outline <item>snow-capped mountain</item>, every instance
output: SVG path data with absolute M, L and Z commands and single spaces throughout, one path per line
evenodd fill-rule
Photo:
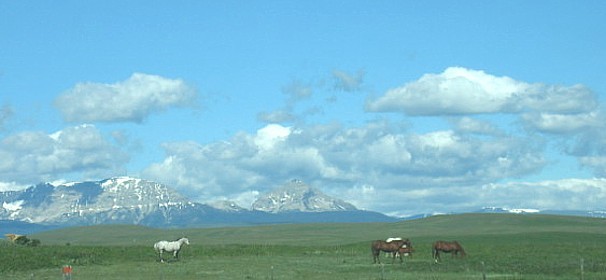
M 537 209 L 525 208 L 515 208 L 495 207 L 484 207 L 479 211 L 477 212 L 490 213 L 508 213 L 523 214 L 540 213 L 541 211 Z
M 0 200 L 2 204 L 0 211 L 0 219 L 25 221 L 33 223 L 50 224 L 92 224 L 124 222 L 139 223 L 153 212 L 195 207 L 195 204 L 190 202 L 174 190 L 162 184 L 135 178 L 120 177 L 94 182 L 68 183 L 56 186 L 49 184 L 39 184 L 22 191 L 17 191 L 0 193 Z
M 553 210 L 551 209 L 543 210 L 528 208 L 516 208 L 494 207 L 485 207 L 480 210 L 475 212 L 482 213 L 502 213 L 525 214 L 542 214 L 551 215 L 574 216 L 578 216 L 598 218 L 606 218 L 606 211 L 602 210 Z
M 295 211 L 306 212 L 346 211 L 356 211 L 356 207 L 342 200 L 333 198 L 326 195 L 317 189 L 311 187 L 299 180 L 293 180 L 283 186 L 270 192 L 262 197 L 258 198 L 253 204 L 253 209 L 255 210 L 274 213 Z

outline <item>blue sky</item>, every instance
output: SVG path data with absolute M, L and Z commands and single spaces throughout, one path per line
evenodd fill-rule
M 247 208 L 258 195 L 297 178 L 330 195 L 339 197 L 361 208 L 396 215 L 407 215 L 423 212 L 471 211 L 486 206 L 547 209 L 603 209 L 606 196 L 606 145 L 604 127 L 604 68 L 606 64 L 606 4 L 602 1 L 60 1 L 0 1 L 0 151 L 0 190 L 22 189 L 35 183 L 93 180 L 126 175 L 162 182 L 201 202 L 228 198 Z

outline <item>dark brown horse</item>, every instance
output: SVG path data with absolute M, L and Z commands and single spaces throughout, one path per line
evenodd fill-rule
M 392 263 L 396 262 L 395 261 L 396 253 L 402 248 L 411 248 L 411 243 L 408 238 L 403 240 L 396 240 L 389 242 L 382 240 L 377 240 L 373 241 L 371 245 L 371 249 L 373 257 L 373 263 L 380 263 L 379 255 L 381 251 L 385 252 L 392 253 Z M 403 262 L 402 255 L 401 253 L 399 256 L 401 262 Z
M 432 255 L 436 263 L 441 259 L 439 254 L 440 252 L 451 253 L 453 258 L 455 256 L 463 257 L 467 256 L 464 250 L 460 244 L 456 241 L 437 241 L 433 244 L 432 249 Z

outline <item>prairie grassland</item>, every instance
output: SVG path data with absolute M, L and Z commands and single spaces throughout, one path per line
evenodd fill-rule
M 0 242 L 0 274 L 2 279 L 60 279 L 62 265 L 73 265 L 73 279 L 340 279 L 606 279 L 606 228 L 604 220 L 569 217 L 490 215 L 465 215 L 426 219 L 390 224 L 328 224 L 257 227 L 173 230 L 161 230 L 128 226 L 92 227 L 99 238 L 87 245 L 91 227 L 72 229 L 71 234 L 64 231 L 56 231 L 32 236 L 40 239 L 43 245 L 39 247 L 24 247 Z M 396 232 L 411 239 L 416 250 L 412 258 L 405 258 L 404 264 L 392 264 L 390 259 L 381 254 L 382 265 L 373 264 L 369 246 L 373 239 L 395 236 Z M 159 236 L 170 236 L 187 234 L 193 244 L 182 249 L 181 260 L 167 263 L 159 263 L 150 244 Z M 431 243 L 437 239 L 457 239 L 466 249 L 469 257 L 462 259 L 452 258 L 444 253 L 441 263 L 435 264 L 431 257 Z M 109 236 L 112 232 L 124 240 L 118 241 L 98 236 Z M 74 241 L 68 245 L 62 238 Z

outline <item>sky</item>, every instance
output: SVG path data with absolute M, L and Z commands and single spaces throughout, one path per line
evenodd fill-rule
M 227 199 L 249 208 L 257 197 L 295 179 L 363 209 L 398 216 L 431 213 L 474 211 L 484 207 L 578 210 L 606 209 L 606 121 L 604 98 L 606 94 L 606 1 L 224 1 L 67 1 L 0 1 L 0 191 L 20 190 L 41 182 L 59 183 L 129 176 L 160 182 L 201 203 Z

